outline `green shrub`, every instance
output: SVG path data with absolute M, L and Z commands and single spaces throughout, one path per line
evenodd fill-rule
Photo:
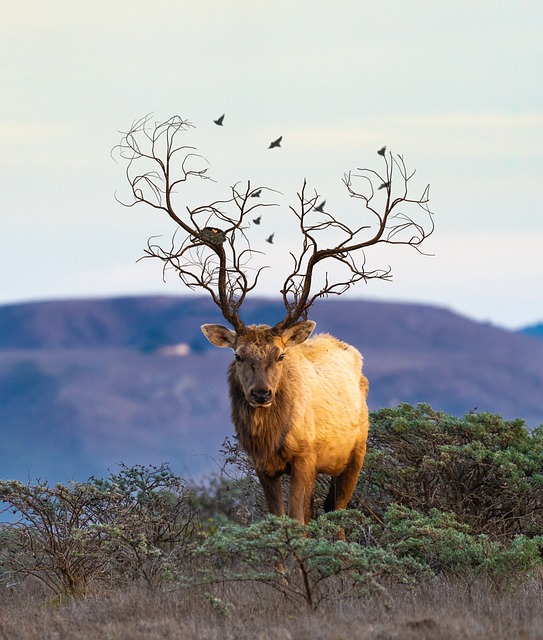
M 269 516 L 248 528 L 233 523 L 221 527 L 208 538 L 196 552 L 204 562 L 198 581 L 206 583 L 218 583 L 227 581 L 254 582 L 263 583 L 281 592 L 289 598 L 303 602 L 312 608 L 317 608 L 323 600 L 336 592 L 327 588 L 329 581 L 339 582 L 343 595 L 354 591 L 366 593 L 371 590 L 382 589 L 392 582 L 411 582 L 418 576 L 425 574 L 426 568 L 414 558 L 407 555 L 400 557 L 383 547 L 366 545 L 342 540 L 345 528 L 356 529 L 369 525 L 368 519 L 354 511 L 324 515 L 305 526 L 287 517 Z
M 176 577 L 180 561 L 188 552 L 188 548 L 196 530 L 197 514 L 193 502 L 193 493 L 187 488 L 184 480 L 173 473 L 169 465 L 153 466 L 135 465 L 131 467 L 121 464 L 121 471 L 104 479 L 91 478 L 88 483 L 111 496 L 100 511 L 100 521 L 114 528 L 116 532 L 115 577 L 125 583 L 143 580 L 148 587 L 155 588 L 165 580 Z
M 351 509 L 322 515 L 305 526 L 289 518 L 269 516 L 250 527 L 230 524 L 217 528 L 196 551 L 195 555 L 200 561 L 200 572 L 189 583 L 220 584 L 226 582 L 259 582 L 279 591 L 292 600 L 303 602 L 315 609 L 326 599 L 340 592 L 342 597 L 365 595 L 376 590 L 383 590 L 395 583 L 416 584 L 440 575 L 471 580 L 483 576 L 497 587 L 511 588 L 530 579 L 541 566 L 542 537 L 530 539 L 522 535 L 505 541 L 493 540 L 485 534 L 474 534 L 469 531 L 469 526 L 458 521 L 454 514 L 433 510 L 427 515 L 400 505 L 390 505 L 381 522 Z
M 454 514 L 441 512 L 432 508 L 427 515 L 400 505 L 391 505 L 385 514 L 380 543 L 400 557 L 409 556 L 424 564 L 432 573 L 468 577 L 484 574 L 496 583 L 512 586 L 529 578 L 541 567 L 541 551 L 543 547 L 543 537 L 531 538 L 522 535 L 517 536 L 510 540 L 498 541 L 485 534 L 471 534 L 469 525 L 460 523 Z
M 405 404 L 393 409 L 383 409 L 372 414 L 368 451 L 358 486 L 352 501 L 352 506 L 382 518 L 387 508 L 394 502 L 427 514 L 434 509 L 455 513 L 460 521 L 469 524 L 472 531 L 489 534 L 494 537 L 509 537 L 519 534 L 536 535 L 543 531 L 543 428 L 529 432 L 521 420 L 507 421 L 498 416 L 484 413 L 467 415 L 461 419 L 436 411 L 421 403 L 417 408 Z

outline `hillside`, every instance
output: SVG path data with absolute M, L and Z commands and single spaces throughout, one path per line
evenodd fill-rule
M 180 475 L 208 473 L 215 467 L 223 437 L 231 434 L 225 372 L 232 353 L 209 346 L 199 329 L 203 322 L 222 322 L 218 309 L 207 298 L 140 297 L 92 300 L 56 301 L 0 306 L 0 427 L 1 431 L 0 476 L 24 479 L 39 476 L 55 480 L 82 479 L 93 473 L 102 474 L 122 461 L 128 464 L 169 461 Z M 336 299 L 319 302 L 312 315 L 321 331 L 327 331 L 358 347 L 364 355 L 366 373 L 370 381 L 370 408 L 395 405 L 401 402 L 426 403 L 458 416 L 474 409 L 525 419 L 530 427 L 543 423 L 543 341 L 486 324 L 474 322 L 444 309 L 426 306 Z M 281 305 L 262 299 L 247 302 L 243 310 L 246 322 L 274 322 L 281 318 Z M 183 344 L 177 355 L 167 355 L 167 346 Z
M 534 337 L 541 339 L 543 339 L 543 323 L 539 323 L 534 325 L 529 326 L 521 330 L 521 333 Z

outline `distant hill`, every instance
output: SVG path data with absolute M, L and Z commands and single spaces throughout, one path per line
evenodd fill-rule
M 538 338 L 543 340 L 543 323 L 540 323 L 523 328 L 520 332 L 526 335 Z
M 181 476 L 212 472 L 224 437 L 232 434 L 225 376 L 232 352 L 212 347 L 201 334 L 200 324 L 223 321 L 211 299 L 192 297 L 143 297 L 58 301 L 0 306 L 0 477 L 26 478 L 39 476 L 57 480 L 84 479 L 91 474 L 102 475 L 121 461 L 130 464 L 169 461 Z M 474 409 L 498 413 L 507 418 L 523 418 L 530 427 L 543 423 L 543 340 L 469 320 L 445 309 L 419 305 L 331 299 L 318 302 L 312 313 L 318 331 L 327 331 L 358 347 L 364 355 L 366 374 L 370 381 L 370 407 L 394 406 L 401 402 L 425 402 L 457 416 Z M 243 310 L 245 323 L 274 323 L 282 317 L 282 305 L 265 299 L 247 300 Z

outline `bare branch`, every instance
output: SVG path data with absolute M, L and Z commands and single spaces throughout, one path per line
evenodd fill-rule
M 206 290 L 220 308 L 224 317 L 240 333 L 246 327 L 238 314 L 247 294 L 254 290 L 265 266 L 252 267 L 252 259 L 262 253 L 251 246 L 249 230 L 266 209 L 277 205 L 264 197 L 279 193 L 269 188 L 236 184 L 229 188 L 226 198 L 193 206 L 181 201 L 179 190 L 189 182 L 213 179 L 208 175 L 209 163 L 193 146 L 183 143 L 183 138 L 194 126 L 177 115 L 163 122 L 156 122 L 148 115 L 134 122 L 114 151 L 126 164 L 126 176 L 130 191 L 130 199 L 122 204 L 128 208 L 141 203 L 167 214 L 178 226 L 169 246 L 161 246 L 155 236 L 149 239 L 144 257 L 158 258 L 163 264 L 163 273 L 172 268 L 187 288 Z M 299 193 L 296 206 L 291 206 L 290 211 L 297 221 L 301 242 L 297 252 L 290 252 L 293 266 L 281 289 L 286 317 L 274 327 L 279 331 L 307 316 L 311 305 L 320 297 L 343 294 L 358 282 L 375 279 L 388 280 L 392 278 L 391 268 L 368 268 L 365 253 L 369 247 L 380 244 L 409 246 L 421 252 L 420 246 L 434 231 L 433 215 L 429 208 L 429 184 L 419 197 L 413 196 L 410 182 L 416 173 L 408 171 L 402 156 L 383 152 L 384 172 L 363 168 L 344 174 L 343 181 L 348 195 L 363 205 L 355 223 L 349 223 L 325 210 L 318 193 L 308 194 L 305 180 Z M 318 267 L 323 261 L 338 266 L 345 275 L 336 277 L 326 270 L 317 276 Z
M 191 289 L 201 288 L 209 292 L 227 320 L 240 332 L 245 327 L 239 316 L 239 308 L 248 293 L 254 289 L 264 267 L 252 270 L 250 266 L 251 258 L 260 252 L 253 250 L 246 234 L 249 218 L 257 210 L 275 205 L 265 201 L 249 201 L 255 192 L 273 192 L 267 187 L 252 188 L 248 181 L 244 190 L 237 185 L 231 186 L 228 198 L 193 207 L 186 206 L 183 213 L 176 209 L 174 198 L 178 188 L 193 179 L 212 180 L 207 174 L 209 163 L 194 147 L 180 142 L 180 137 L 194 127 L 192 123 L 177 116 L 156 124 L 149 115 L 134 122 L 128 132 L 124 132 L 120 143 L 114 150 L 120 158 L 126 161 L 126 176 L 131 192 L 131 201 L 120 203 L 128 207 L 142 203 L 166 213 L 177 225 L 182 237 L 178 240 L 176 231 L 169 247 L 160 246 L 155 236 L 149 240 L 144 257 L 157 258 L 163 262 L 163 275 L 169 267 L 176 271 L 183 283 Z
M 367 269 L 365 249 L 378 244 L 403 245 L 414 247 L 418 252 L 423 241 L 434 232 L 433 215 L 429 208 L 429 184 L 419 198 L 410 197 L 409 182 L 416 172 L 408 172 L 402 156 L 394 156 L 390 153 L 388 157 L 384 155 L 385 171 L 383 175 L 372 169 L 359 169 L 359 174 L 346 173 L 343 180 L 349 196 L 363 202 L 363 225 L 350 226 L 326 212 L 319 212 L 321 217 L 315 218 L 318 193 L 311 197 L 306 196 L 306 182 L 298 194 L 299 206 L 290 210 L 297 216 L 303 244 L 297 255 L 291 253 L 294 263 L 293 271 L 286 279 L 281 291 L 286 312 L 284 319 L 275 326 L 279 332 L 302 318 L 307 318 L 309 309 L 316 299 L 333 295 L 341 295 L 360 280 L 367 282 L 372 279 L 392 280 L 391 268 L 379 269 Z M 327 272 L 324 276 L 324 283 L 317 292 L 312 293 L 315 266 L 328 258 L 346 267 L 348 278 L 338 282 L 330 282 Z M 338 233 L 343 237 L 333 247 L 321 248 L 318 235 L 324 231 Z M 394 182 L 395 171 L 400 174 L 398 183 Z M 380 193 L 384 192 L 384 202 Z M 422 211 L 422 221 L 418 218 Z

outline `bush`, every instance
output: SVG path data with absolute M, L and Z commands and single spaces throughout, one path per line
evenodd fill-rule
M 428 515 L 393 504 L 385 513 L 382 523 L 351 509 L 323 515 L 304 526 L 286 517 L 270 516 L 247 528 L 236 524 L 226 525 L 215 530 L 195 553 L 201 560 L 198 582 L 208 584 L 231 582 L 250 582 L 261 583 L 281 592 L 288 598 L 316 608 L 326 599 L 341 593 L 341 598 L 365 595 L 377 591 L 382 591 L 397 583 L 413 585 L 437 576 L 445 576 L 471 580 L 484 577 L 497 587 L 513 587 L 528 580 L 541 566 L 542 537 L 530 539 L 522 535 L 503 542 L 491 539 L 486 534 L 471 534 L 468 525 L 460 523 L 453 514 L 432 510 Z
M 246 454 L 232 438 L 226 437 L 220 450 L 222 457 L 222 465 L 219 472 L 210 478 L 205 488 L 194 490 L 195 504 L 201 517 L 202 522 L 207 528 L 214 529 L 219 523 L 233 522 L 243 525 L 250 525 L 265 517 L 267 512 L 261 487 L 253 467 Z
M 15 481 L 0 481 L 0 499 L 18 520 L 4 525 L 1 531 L 2 543 L 0 561 L 4 570 L 3 579 L 12 582 L 32 576 L 40 580 L 58 597 L 86 595 L 97 580 L 106 580 L 112 583 L 142 580 L 150 587 L 156 586 L 171 573 L 192 535 L 195 514 L 182 480 L 174 475 L 167 465 L 131 468 L 121 465 L 121 471 L 104 480 L 92 478 L 84 483 L 58 484 L 51 486 L 44 482 L 26 484 Z
M 387 508 L 394 503 L 428 514 L 434 509 L 455 513 L 460 521 L 469 525 L 473 532 L 486 533 L 494 537 L 511 537 L 518 534 L 535 535 L 543 531 L 543 427 L 529 432 L 521 420 L 507 421 L 498 416 L 485 413 L 468 415 L 458 418 L 433 410 L 423 403 L 416 408 L 405 404 L 393 409 L 383 409 L 372 414 L 367 456 L 351 506 L 382 519 Z
M 339 585 L 342 597 L 353 591 L 367 593 L 395 582 L 411 582 L 426 571 L 424 565 L 408 555 L 398 556 L 384 547 L 363 545 L 356 542 L 343 541 L 345 527 L 352 529 L 368 526 L 369 520 L 355 511 L 344 511 L 322 516 L 305 526 L 287 517 L 270 516 L 249 527 L 232 524 L 221 527 L 206 540 L 196 553 L 204 562 L 198 581 L 212 584 L 230 581 L 263 583 L 291 599 L 303 602 L 312 608 L 317 608 L 325 598 L 335 595 L 338 590 L 330 590 L 327 585 L 332 581 Z
M 497 415 L 471 413 L 460 419 L 434 410 L 424 403 L 416 407 L 404 404 L 396 408 L 382 409 L 371 414 L 371 422 L 366 459 L 356 488 L 349 506 L 382 521 L 385 511 L 395 503 L 428 515 L 433 509 L 456 514 L 458 521 L 468 525 L 472 533 L 485 533 L 493 538 L 510 538 L 519 534 L 534 536 L 543 531 L 543 426 L 529 432 L 521 420 L 506 421 Z M 227 439 L 222 450 L 226 466 L 198 499 L 208 519 L 220 514 L 222 520 L 251 525 L 264 516 L 265 510 L 259 483 L 247 457 L 236 444 Z M 319 477 L 315 491 L 315 514 L 322 513 L 322 505 L 328 489 L 327 479 Z
M 542 566 L 541 553 L 543 546 L 543 537 L 528 538 L 522 535 L 501 542 L 486 535 L 471 533 L 468 525 L 460 523 L 454 514 L 441 512 L 435 509 L 426 514 L 397 505 L 392 505 L 385 513 L 380 542 L 384 546 L 400 557 L 408 556 L 424 564 L 431 573 L 466 578 L 484 575 L 497 585 L 505 584 L 509 587 L 527 580 Z

